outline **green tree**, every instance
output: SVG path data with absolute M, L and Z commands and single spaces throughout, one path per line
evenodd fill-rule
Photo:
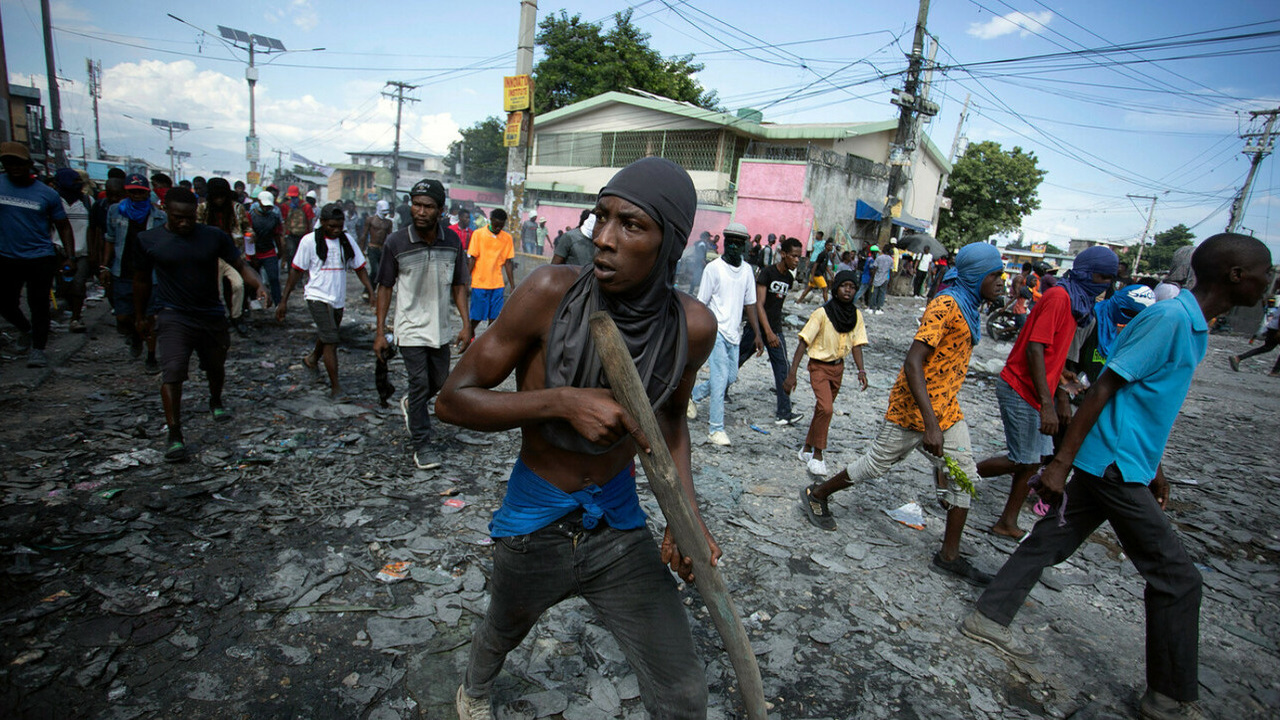
M 649 36 L 632 23 L 632 10 L 614 14 L 614 27 L 606 32 L 603 25 L 584 21 L 576 14 L 571 17 L 563 9 L 559 15 L 549 15 L 540 22 L 536 42 L 545 54 L 534 68 L 534 110 L 541 114 L 609 91 L 635 88 L 710 109 L 717 109 L 717 94 L 702 87 L 694 77 L 705 66 L 693 61 L 693 55 L 665 57 L 648 45 Z
M 450 144 L 445 160 L 446 172 L 456 176 L 458 163 L 461 157 L 464 166 L 463 179 L 466 184 L 490 187 L 504 187 L 508 154 L 503 142 L 505 126 L 502 120 L 494 115 L 459 131 L 464 139 Z M 461 151 L 465 143 L 465 154 Z
M 1047 172 L 1038 168 L 1034 153 L 1024 152 L 1019 146 L 1005 152 L 997 142 L 985 141 L 970 144 L 964 155 L 955 162 L 945 195 L 951 199 L 952 207 L 949 213 L 942 213 L 937 238 L 950 248 L 955 249 L 969 242 L 987 240 L 993 235 L 1013 231 L 1020 227 L 1022 219 L 1040 206 L 1037 189 Z
M 1133 273 L 1161 273 L 1171 269 L 1173 255 L 1179 248 L 1192 245 L 1195 236 L 1188 227 L 1181 223 L 1163 231 L 1155 234 L 1152 245 L 1143 250 L 1141 267 L 1132 268 L 1137 252 L 1137 246 L 1131 246 L 1121 253 L 1121 260 L 1129 263 Z

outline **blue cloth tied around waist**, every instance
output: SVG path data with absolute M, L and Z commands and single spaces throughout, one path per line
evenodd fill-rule
M 595 529 L 602 517 L 609 526 L 619 530 L 637 529 L 645 525 L 646 517 L 639 503 L 636 491 L 634 463 L 630 464 L 603 485 L 590 485 L 583 490 L 567 493 L 534 473 L 521 459 L 517 459 L 512 471 L 503 503 L 490 522 L 490 533 L 493 538 L 523 535 L 537 531 L 579 508 L 583 509 L 582 524 L 585 529 Z

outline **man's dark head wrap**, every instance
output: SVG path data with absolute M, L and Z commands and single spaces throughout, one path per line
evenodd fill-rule
M 661 227 L 663 240 L 655 262 L 644 282 L 627 296 L 606 294 L 600 290 L 592 265 L 587 266 L 566 293 L 555 314 L 549 334 L 546 361 L 546 384 L 548 388 L 569 386 L 583 388 L 608 387 L 599 358 L 592 344 L 587 319 L 595 311 L 605 309 L 616 323 L 656 410 L 665 402 L 680 383 L 688 353 L 686 317 L 674 287 L 677 264 L 686 245 L 696 212 L 696 190 L 686 170 L 664 158 L 651 157 L 640 160 L 619 171 L 600 192 L 598 197 L 614 196 L 636 205 Z M 603 454 L 617 445 L 605 447 L 587 441 L 565 421 L 542 424 L 543 437 L 559 448 L 587 454 Z
M 1118 256 L 1111 249 L 1104 246 L 1094 246 L 1081 251 L 1074 259 L 1072 267 L 1058 284 L 1066 289 L 1071 299 L 1072 312 L 1079 326 L 1085 326 L 1091 317 L 1097 297 L 1111 286 L 1110 280 L 1099 283 L 1092 280 L 1093 273 L 1114 278 L 1118 270 Z

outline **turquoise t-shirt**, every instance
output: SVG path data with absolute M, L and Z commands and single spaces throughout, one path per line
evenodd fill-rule
M 1208 326 L 1198 303 L 1190 290 L 1183 290 L 1176 298 L 1147 307 L 1123 329 L 1105 366 L 1127 381 L 1104 408 L 1078 452 L 1073 466 L 1100 477 L 1109 465 L 1116 464 L 1126 482 L 1149 484 L 1154 477 L 1176 418 L 1189 390 L 1196 367 L 1206 355 Z

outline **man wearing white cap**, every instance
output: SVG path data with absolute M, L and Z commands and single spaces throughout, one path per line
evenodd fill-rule
M 375 289 L 377 285 L 378 270 L 380 266 L 384 241 L 392 231 L 391 208 L 389 201 L 385 200 L 380 200 L 376 202 L 375 215 L 367 219 L 359 238 L 360 247 L 369 264 L 369 275 Z
M 717 321 L 716 342 L 708 362 L 710 379 L 694 387 L 687 414 L 690 419 L 696 417 L 696 402 L 710 396 L 709 441 L 717 445 L 726 446 L 732 444 L 724 428 L 724 395 L 727 387 L 736 379 L 744 309 L 755 339 L 756 356 L 763 354 L 764 346 L 755 305 L 757 300 L 755 282 L 751 266 L 744 261 L 749 234 L 745 226 L 736 222 L 728 225 L 724 232 L 724 254 L 706 266 L 698 292 L 698 299 L 711 310 Z
M 524 253 L 529 254 L 539 254 L 537 212 L 533 212 L 528 215 L 527 219 L 522 222 L 520 228 L 522 247 Z

